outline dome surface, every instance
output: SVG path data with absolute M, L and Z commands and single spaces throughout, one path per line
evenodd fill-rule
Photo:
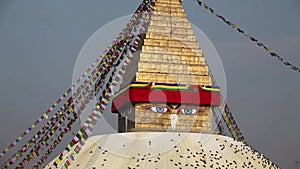
M 75 156 L 75 161 L 67 168 L 72 168 L 95 169 L 99 168 L 116 169 L 123 168 L 127 169 L 150 168 L 204 168 L 254 168 L 258 169 L 263 168 L 279 168 L 275 164 L 270 161 L 263 155 L 241 142 L 236 141 L 229 137 L 211 134 L 193 133 L 158 132 L 132 132 L 130 133 L 122 133 L 96 136 L 89 138 L 79 154 Z

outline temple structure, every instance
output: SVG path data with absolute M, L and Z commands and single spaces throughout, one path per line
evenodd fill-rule
M 220 105 L 219 87 L 214 86 L 204 57 L 182 6 L 182 0 L 157 0 L 150 20 L 150 24 L 146 31 L 146 34 L 140 35 L 140 41 L 137 52 L 132 59 L 123 77 L 120 91 L 113 96 L 112 112 L 118 114 L 118 134 L 101 135 L 89 138 L 79 154 L 75 158 L 74 163 L 68 168 L 116 168 L 136 169 L 141 168 L 258 168 L 279 168 L 263 155 L 257 152 L 250 147 L 229 137 L 218 135 L 212 126 L 212 116 L 213 108 Z
M 138 131 L 165 131 L 172 128 L 171 123 L 171 116 L 178 121 L 173 126 L 173 131 L 212 132 L 212 106 L 218 106 L 220 102 L 218 92 L 218 88 L 204 88 L 204 86 L 212 86 L 212 81 L 203 55 L 183 8 L 178 0 L 160 0 L 156 4 L 146 35 L 141 35 L 139 51 L 128 66 L 128 68 L 124 76 L 124 81 L 121 87 L 124 90 L 118 93 L 114 100 L 114 104 L 113 111 L 119 114 L 119 132 Z M 139 95 L 144 95 L 142 99 Z

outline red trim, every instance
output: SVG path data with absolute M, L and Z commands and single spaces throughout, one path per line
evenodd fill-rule
M 192 88 L 198 88 L 198 92 L 186 90 L 177 91 L 175 90 L 163 90 L 165 89 L 157 90 L 151 90 L 151 85 L 146 86 L 148 87 L 140 88 L 134 88 L 132 87 L 125 91 L 121 94 L 115 98 L 114 98 L 112 106 L 112 112 L 117 112 L 117 110 L 126 104 L 131 103 L 166 103 L 170 103 L 191 104 L 200 105 L 219 106 L 221 101 L 220 100 L 220 96 L 219 92 L 211 92 L 203 90 L 200 86 L 194 85 L 196 86 L 192 86 Z

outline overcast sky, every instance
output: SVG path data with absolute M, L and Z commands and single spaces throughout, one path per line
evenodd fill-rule
M 24 1 L 8 0 L 0 0 L 0 122 L 0 146 L 1 150 L 14 140 L 71 85 L 74 66 L 78 55 L 83 45 L 92 34 L 107 23 L 116 19 L 134 12 L 141 0 L 110 0 L 105 2 L 97 0 L 83 1 L 77 0 L 53 1 L 28 0 Z M 300 93 L 300 74 L 290 70 L 281 63 L 272 58 L 264 51 L 211 15 L 199 8 L 193 0 L 185 0 L 184 7 L 190 21 L 204 32 L 216 47 L 224 66 L 227 80 L 227 101 L 239 125 L 249 144 L 283 168 L 296 169 L 300 168 L 300 125 L 299 121 L 300 117 L 299 103 Z M 300 0 L 262 0 L 240 1 L 227 0 L 223 1 L 204 0 L 210 5 L 230 20 L 265 43 L 280 55 L 300 66 L 300 21 Z

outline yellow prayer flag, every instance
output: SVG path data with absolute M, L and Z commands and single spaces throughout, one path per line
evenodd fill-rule
M 70 149 L 73 147 L 71 146 L 73 145 L 69 144 L 66 146 Z
M 87 120 L 88 122 L 92 121 L 92 118 L 90 116 Z
M 79 130 L 78 133 L 81 137 L 83 134 L 81 131 L 82 130 Z
M 61 161 L 58 157 L 55 161 L 60 164 L 61 162 Z
M 235 24 L 231 24 L 231 26 L 233 29 L 237 29 L 238 28 Z
M 42 115 L 47 119 L 48 119 L 48 115 L 49 114 L 45 113 Z

